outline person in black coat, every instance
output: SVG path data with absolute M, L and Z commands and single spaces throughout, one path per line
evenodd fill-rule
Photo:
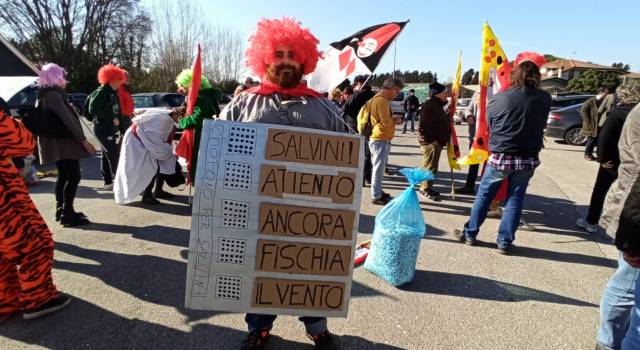
M 635 103 L 626 103 L 622 101 L 608 113 L 607 119 L 598 137 L 597 156 L 597 160 L 600 164 L 595 184 L 592 193 L 589 208 L 586 217 L 580 217 L 575 224 L 590 233 L 595 233 L 598 229 L 598 223 L 603 207 L 606 195 L 609 189 L 618 176 L 617 172 L 620 162 L 618 144 L 624 123 L 629 112 L 635 107 Z
M 370 85 L 366 84 L 367 76 L 357 76 L 354 80 L 355 84 L 353 88 L 354 93 L 342 107 L 342 109 L 345 118 L 352 129 L 357 131 L 357 117 L 360 110 L 365 104 L 368 101 L 375 95 Z M 366 139 L 364 148 L 365 154 L 363 178 L 363 185 L 370 184 L 371 182 L 372 169 L 371 162 L 371 154 L 368 145 L 368 139 Z

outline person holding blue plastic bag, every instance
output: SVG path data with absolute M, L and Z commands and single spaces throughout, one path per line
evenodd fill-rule
M 398 286 L 410 282 L 414 277 L 416 263 L 421 241 L 426 231 L 425 223 L 419 201 L 414 187 L 424 181 L 434 179 L 432 171 L 419 168 L 404 168 L 399 171 L 407 178 L 410 185 L 400 195 L 385 206 L 376 217 L 374 233 L 370 251 L 364 266 L 369 271 L 379 276 L 394 286 Z

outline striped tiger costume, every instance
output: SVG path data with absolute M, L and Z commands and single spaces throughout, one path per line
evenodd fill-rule
M 30 155 L 34 149 L 34 138 L 21 123 L 6 115 L 0 111 L 0 305 L 0 321 L 21 309 L 33 309 L 58 296 L 58 292 L 52 281 L 52 267 L 54 247 L 51 232 L 31 199 L 23 179 L 11 161 L 11 157 L 20 157 Z

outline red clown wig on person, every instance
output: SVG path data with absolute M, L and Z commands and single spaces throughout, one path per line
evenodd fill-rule
M 250 45 L 246 52 L 247 66 L 257 75 L 261 77 L 265 77 L 266 65 L 273 63 L 275 60 L 275 50 L 278 45 L 285 45 L 290 47 L 295 53 L 295 61 L 299 63 L 303 69 L 303 74 L 308 74 L 314 71 L 320 54 L 317 48 L 319 41 L 307 28 L 302 28 L 300 23 L 291 18 L 286 17 L 282 19 L 262 19 L 258 23 L 256 32 L 249 39 Z
M 113 81 L 119 80 L 126 84 L 127 78 L 126 71 L 112 64 L 108 64 L 101 67 L 98 72 L 98 82 L 103 85 Z

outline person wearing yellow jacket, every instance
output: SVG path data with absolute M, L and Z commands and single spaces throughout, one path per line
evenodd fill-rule
M 392 113 L 389 101 L 393 100 L 402 89 L 404 85 L 402 81 L 396 78 L 389 78 L 383 82 L 382 90 L 373 97 L 363 108 L 369 108 L 369 112 L 371 123 L 373 127 L 372 134 L 369 139 L 369 145 L 371 153 L 372 173 L 371 188 L 373 204 L 382 205 L 387 203 L 391 200 L 391 196 L 382 190 L 382 181 L 390 150 L 391 141 L 395 135 L 395 125 L 402 122 L 402 116 L 392 116 Z

